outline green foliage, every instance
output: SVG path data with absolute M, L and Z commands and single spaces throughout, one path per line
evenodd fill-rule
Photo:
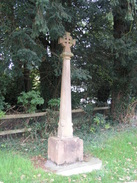
M 49 36 L 52 40 L 56 39 L 64 34 L 65 30 L 63 23 L 65 21 L 70 21 L 70 16 L 67 14 L 65 9 L 60 2 L 56 1 L 42 0 L 41 1 L 37 0 L 36 3 L 37 13 L 35 18 L 35 22 L 33 26 L 34 32 L 33 31 L 33 36 L 37 36 L 41 33 L 42 33 Z
M 24 92 L 21 93 L 21 96 L 18 97 L 18 103 L 21 103 L 23 106 L 26 112 L 31 113 L 31 112 L 35 112 L 36 110 L 37 105 L 41 105 L 45 102 L 44 101 L 42 97 L 40 97 L 40 93 L 37 91 L 32 90 L 32 91 L 26 93 Z
M 93 118 L 93 122 L 98 126 L 104 124 L 105 122 L 105 116 L 104 118 L 103 114 L 97 113 L 96 114 Z
M 94 104 L 90 103 L 88 105 L 87 103 L 85 107 L 83 107 L 83 108 L 86 114 L 86 118 L 90 121 L 92 121 L 93 117 Z
M 94 132 L 98 131 L 98 129 L 102 128 L 106 129 L 110 129 L 111 127 L 109 121 L 107 121 L 105 116 L 103 114 L 97 113 L 93 116 L 92 123 L 90 130 L 92 133 L 96 133 Z
M 58 124 L 59 118 L 59 113 L 60 112 L 56 111 L 50 109 L 47 109 L 46 112 L 47 112 L 46 115 L 46 119 L 45 128 L 46 134 L 51 135 L 57 135 Z
M 3 96 L 2 96 L 0 96 L 0 110 L 3 110 L 4 108 L 4 103 L 5 105 L 4 98 Z
M 95 133 L 99 131 L 103 128 L 104 129 L 110 129 L 111 127 L 111 121 L 104 116 L 104 115 L 100 113 L 95 113 L 94 115 L 94 105 L 91 103 L 90 103 L 85 106 L 87 107 L 84 107 L 84 111 L 86 112 L 84 119 L 85 117 L 85 121 L 84 124 L 80 124 L 83 126 L 84 126 L 84 132 L 86 129 L 87 133 L 92 132 L 90 133 Z
M 125 97 L 123 100 L 123 97 L 120 101 L 120 98 L 117 102 L 116 104 L 115 102 L 116 107 L 115 105 L 115 110 L 113 114 L 115 116 L 115 120 L 122 123 L 130 123 L 131 121 L 131 120 L 135 114 L 135 110 L 137 103 L 137 102 L 136 98 L 132 97 L 134 98 Z
M 93 106 L 91 105 L 87 105 L 87 109 L 84 114 L 80 114 L 80 115 L 77 120 L 74 117 L 73 124 L 75 133 L 79 133 L 79 129 L 80 130 L 86 135 L 87 134 L 94 133 L 92 134 L 96 133 L 101 132 L 99 131 L 104 130 L 110 129 L 112 128 L 112 124 L 111 126 L 112 121 L 102 114 L 100 113 L 93 114 Z
M 29 123 L 25 123 L 25 127 L 27 128 L 31 128 L 31 131 L 29 132 L 31 139 L 36 140 L 40 138 L 48 139 L 49 137 L 49 136 L 53 135 L 57 135 L 58 124 L 59 118 L 59 112 L 51 109 L 46 109 L 46 115 L 41 117 L 38 121 L 38 118 L 34 118 L 30 119 Z
M 88 104 L 83 108 L 85 112 L 91 115 L 92 115 L 94 108 L 94 104 L 90 103 Z
M 124 1 L 118 0 L 117 3 L 113 3 L 113 15 L 114 31 L 113 38 L 114 40 L 112 45 L 111 43 L 111 49 L 114 56 L 113 59 L 112 79 L 113 79 L 111 90 L 112 92 L 112 108 L 111 112 L 114 119 L 119 119 L 120 122 L 125 120 L 123 120 L 123 116 L 127 115 L 126 114 L 126 109 L 128 105 L 130 98 L 132 92 L 133 94 L 134 86 L 132 82 L 133 81 L 135 81 L 136 76 L 136 72 L 135 70 L 137 62 L 136 61 L 136 42 L 137 40 L 135 34 L 136 36 L 136 30 L 135 11 L 135 6 L 136 2 L 131 0 L 129 4 L 129 0 Z
M 36 120 L 32 122 L 32 124 L 25 126 L 27 127 L 31 127 L 31 129 L 30 133 L 31 139 L 36 139 L 34 140 L 41 138 L 48 138 L 49 136 L 49 134 L 46 128 L 47 126 L 45 118 L 44 120 L 39 120 L 41 121 Z
M 87 130 L 88 132 L 89 128 L 91 133 L 95 133 L 96 132 L 101 130 L 99 129 L 105 128 L 103 129 L 107 129 L 111 128 L 110 123 L 112 121 L 107 120 L 106 117 L 107 116 L 102 115 L 104 114 L 98 113 L 94 114 L 94 105 L 92 104 L 87 104 L 85 108 L 84 109 L 86 113 L 85 117 L 85 121 L 89 122 L 88 123 L 84 123 L 86 126 L 87 124 Z
M 90 122 L 87 118 L 87 116 L 83 115 L 82 117 L 80 114 L 80 116 L 73 118 L 73 128 L 74 134 L 75 134 L 83 139 L 86 135 L 87 137 L 87 134 L 91 134 L 90 127 L 91 129 L 91 120 Z
M 72 79 L 76 79 L 77 78 L 79 80 L 86 80 L 91 79 L 91 77 L 88 71 L 81 68 L 76 68 L 74 67 L 72 71 Z
M 72 99 L 72 109 L 75 109 L 80 107 L 80 100 L 83 96 L 83 93 L 82 92 L 78 92 L 77 90 L 77 92 L 73 91 L 71 91 Z
M 56 99 L 52 99 L 48 101 L 48 106 L 53 110 L 59 110 L 60 104 L 60 98 Z
M 72 85 L 85 88 L 85 90 L 82 95 L 78 93 L 77 99 L 72 98 L 73 106 L 78 106 L 78 97 L 85 98 L 89 97 L 92 98 L 96 97 L 99 102 L 105 102 L 110 97 L 118 103 L 120 93 L 124 93 L 124 95 L 137 95 L 137 86 L 136 82 L 137 78 L 136 66 L 137 56 L 136 52 L 137 48 L 136 44 L 137 40 L 137 26 L 135 17 L 136 15 L 136 1 L 130 1 L 114 0 L 110 1 L 106 0 L 92 1 L 73 1 L 48 0 L 10 1 L 1 0 L 0 13 L 1 22 L 0 29 L 1 34 L 0 39 L 0 109 L 2 109 L 4 100 L 12 105 L 17 105 L 17 98 L 22 91 L 31 91 L 35 85 L 36 80 L 32 75 L 35 71 L 39 78 L 39 84 L 37 88 L 44 99 L 44 107 L 46 108 L 50 99 L 59 98 L 61 78 L 62 61 L 59 56 L 62 50 L 62 47 L 58 45 L 58 38 L 64 35 L 65 30 L 71 32 L 72 36 L 77 40 L 76 45 L 72 50 L 74 57 L 72 57 Z M 124 104 L 125 96 L 122 96 Z
M 40 62 L 41 61 L 36 53 L 37 52 L 32 51 L 29 49 L 19 49 L 16 56 L 17 56 L 17 57 L 22 63 L 26 63 L 27 61 L 27 67 L 30 71 L 31 70 L 35 67 L 33 66 L 38 66 Z
M 5 114 L 6 113 L 0 110 L 0 119 L 2 116 L 3 118 Z

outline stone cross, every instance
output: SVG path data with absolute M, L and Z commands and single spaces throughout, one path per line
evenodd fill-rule
M 60 44 L 64 47 L 63 52 L 71 53 L 70 47 L 73 45 L 75 45 L 76 42 L 73 38 L 72 40 L 72 36 L 71 38 L 69 31 L 68 33 L 67 31 L 64 37 L 59 39 L 58 43 Z
M 59 118 L 58 129 L 58 136 L 56 137 L 49 137 L 48 142 L 48 159 L 55 163 L 55 164 L 60 165 L 73 163 L 77 161 L 82 161 L 83 159 L 83 140 L 73 136 L 72 112 L 71 105 L 71 79 L 70 64 L 70 60 L 73 55 L 71 52 L 71 46 L 75 44 L 75 42 L 67 31 L 64 37 L 59 39 L 59 45 L 60 43 L 63 47 L 63 54 L 62 52 L 61 56 L 63 59 L 62 75 L 61 90 L 60 114 Z
M 70 65 L 70 60 L 73 55 L 71 52 L 70 47 L 73 45 L 75 45 L 75 39 L 74 41 L 70 35 L 67 31 L 64 37 L 59 39 L 59 44 L 60 44 L 64 47 L 63 52 L 61 55 L 63 59 L 62 77 L 61 88 L 61 96 L 60 109 L 60 113 L 58 129 L 58 137 L 62 138 L 69 137 L 73 137 L 72 119 L 71 104 L 71 78 Z

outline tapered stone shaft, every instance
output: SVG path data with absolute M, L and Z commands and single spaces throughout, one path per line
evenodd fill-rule
M 70 56 L 68 56 L 64 54 L 63 57 L 63 65 L 62 76 L 61 93 L 60 111 L 59 123 L 58 128 L 58 137 L 62 138 L 65 137 L 72 137 L 73 135 L 72 121 L 71 104 L 71 90 L 70 67 Z
M 62 77 L 61 88 L 61 94 L 60 111 L 59 121 L 58 130 L 58 137 L 63 138 L 69 137 L 68 138 L 74 137 L 73 136 L 73 126 L 72 122 L 71 101 L 71 75 L 70 60 L 73 55 L 71 52 L 70 47 L 75 44 L 75 42 L 70 35 L 70 33 L 66 33 L 66 35 L 62 38 L 59 39 L 59 44 L 62 44 L 63 48 L 64 46 L 63 52 L 61 55 L 63 59 Z

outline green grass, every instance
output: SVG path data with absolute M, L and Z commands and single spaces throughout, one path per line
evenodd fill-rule
M 88 149 L 88 152 L 90 152 L 95 156 L 99 158 L 103 161 L 103 166 L 102 170 L 95 173 L 93 175 L 91 174 L 88 175 L 90 180 L 90 175 L 94 177 L 94 181 L 97 182 L 102 182 L 107 183 L 112 182 L 116 183 L 117 182 L 128 182 L 133 180 L 137 180 L 137 129 L 130 129 L 120 132 L 115 132 L 115 136 L 113 133 L 113 137 L 106 138 L 107 136 L 105 135 L 106 140 L 102 143 L 97 142 L 97 144 L 91 144 Z
M 47 148 L 48 140 L 47 138 L 45 139 L 38 138 L 36 139 L 29 138 L 27 142 L 23 142 L 24 139 L 22 138 L 23 137 L 19 138 L 15 137 L 17 138 L 10 138 L 4 139 L 4 138 L 0 140 L 0 148 L 1 150 L 14 151 L 18 152 L 20 155 L 24 155 L 30 157 L 40 155 L 44 157 L 47 157 Z M 27 138 L 25 137 L 24 137 L 25 139 Z
M 57 182 L 62 182 L 63 178 L 61 176 L 57 176 L 51 173 L 46 173 L 41 169 L 35 169 L 30 160 L 17 154 L 13 152 L 0 151 L 0 182 L 7 183 L 40 183 L 53 182 L 57 177 Z
M 102 170 L 96 171 L 86 174 L 77 175 L 69 177 L 65 177 L 54 175 L 56 174 L 47 173 L 40 169 L 35 169 L 29 159 L 29 155 L 23 154 L 19 147 L 14 148 L 8 153 L 9 146 L 8 145 L 9 141 L 5 142 L 1 147 L 0 154 L 0 181 L 6 183 L 44 183 L 48 182 L 63 183 L 73 182 L 86 183 L 99 183 L 97 182 L 106 183 L 128 182 L 137 180 L 137 129 L 129 127 L 124 129 L 121 131 L 113 130 L 103 131 L 100 133 L 93 136 L 87 135 L 84 139 L 85 148 L 85 152 L 101 159 L 103 163 Z M 40 150 L 38 154 L 41 154 Z M 27 153 L 29 154 L 29 150 Z M 32 151 L 31 154 L 32 156 Z
M 19 155 L 16 154 L 12 152 L 0 151 L 0 181 L 3 181 L 4 183 L 25 182 L 33 182 L 35 179 L 35 175 L 37 178 L 38 171 L 36 170 L 34 170 L 34 168 L 31 163 L 27 158 L 24 158 Z

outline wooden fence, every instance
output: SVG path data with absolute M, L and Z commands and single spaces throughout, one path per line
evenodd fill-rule
M 46 112 L 39 112 L 41 113 L 26 114 L 20 114 L 10 115 L 6 115 L 0 119 L 0 121 L 8 120 L 12 120 L 13 118 L 13 123 L 15 119 L 22 119 L 40 117 L 46 116 Z M 22 133 L 26 132 L 29 132 L 33 129 L 29 128 L 21 128 L 23 129 L 18 129 L 10 130 L 0 131 L 0 136 L 12 134 Z M 94 108 L 94 111 L 104 111 L 109 110 L 109 107 L 99 107 L 97 108 L 98 107 Z M 82 109 L 74 109 L 76 110 L 72 110 L 72 114 L 80 113 L 84 113 L 84 110 Z M 1 125 L 1 124 L 4 122 L 0 123 L 0 127 Z

